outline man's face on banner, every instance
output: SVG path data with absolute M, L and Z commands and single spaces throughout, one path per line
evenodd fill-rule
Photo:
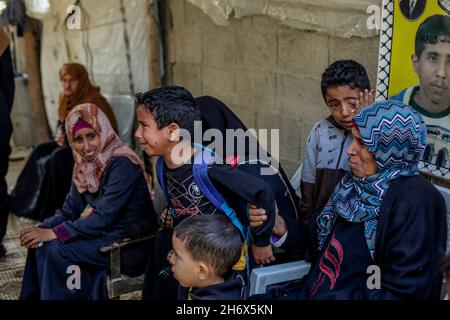
M 450 43 L 446 41 L 440 41 L 435 44 L 425 44 L 425 47 L 420 57 L 413 55 L 412 59 L 414 69 L 420 80 L 421 89 L 420 91 L 419 104 L 425 109 L 433 113 L 436 113 L 447 109 L 450 103 Z

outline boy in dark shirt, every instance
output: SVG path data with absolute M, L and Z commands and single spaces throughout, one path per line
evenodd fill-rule
M 172 238 L 173 248 L 168 255 L 168 260 L 171 265 L 174 276 L 182 287 L 189 289 L 188 300 L 242 300 L 244 296 L 245 281 L 239 273 L 233 272 L 232 268 L 241 257 L 242 240 L 239 232 L 225 215 L 199 215 L 190 217 L 182 221 L 174 230 Z
M 198 152 L 203 152 L 198 148 L 193 146 L 190 138 L 186 138 L 186 132 L 193 138 L 194 122 L 200 120 L 200 111 L 191 94 L 184 88 L 175 86 L 155 89 L 135 96 L 138 106 L 137 114 L 139 125 L 135 135 L 141 144 L 144 151 L 150 156 L 162 156 L 164 164 L 164 182 L 173 210 L 169 209 L 164 211 L 161 217 L 163 227 L 171 229 L 186 217 L 197 215 L 216 214 L 224 214 L 202 193 L 193 176 L 193 165 L 194 159 Z M 267 219 L 262 225 L 251 229 L 251 251 L 255 264 L 267 264 L 273 262 L 274 258 L 270 242 L 275 218 L 275 200 L 269 185 L 256 177 L 226 164 L 213 164 L 208 166 L 207 173 L 215 187 L 223 196 L 234 210 L 240 223 L 245 226 L 250 226 L 247 214 L 243 208 L 242 203 L 253 203 L 267 211 Z M 167 237 L 171 234 L 163 231 Z M 155 269 L 161 269 L 162 265 Z M 171 247 L 170 243 L 165 244 Z

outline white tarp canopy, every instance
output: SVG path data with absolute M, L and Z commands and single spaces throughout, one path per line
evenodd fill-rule
M 111 95 L 122 94 L 133 94 L 130 83 L 134 83 L 134 92 L 147 91 L 149 86 L 149 63 L 150 59 L 149 40 L 149 29 L 152 0 L 82 0 L 80 6 L 81 28 L 70 30 L 66 26 L 67 9 L 76 2 L 72 0 L 27 0 L 27 15 L 43 20 L 41 63 L 42 84 L 47 114 L 49 120 L 50 128 L 54 131 L 57 120 L 57 113 L 58 99 L 61 88 L 59 76 L 59 69 L 65 62 L 77 62 L 85 65 L 95 85 L 100 86 L 102 93 Z M 71 16 L 71 22 L 76 24 L 75 16 Z M 126 37 L 129 44 L 128 49 L 126 43 Z M 123 15 L 121 9 L 125 10 Z
M 378 30 L 367 28 L 367 20 L 371 14 L 367 12 L 368 7 L 372 5 L 377 5 L 380 9 L 378 12 L 381 13 L 381 9 L 382 0 L 187 0 L 192 4 L 202 9 L 203 12 L 210 16 L 215 23 L 221 25 L 227 25 L 232 17 L 239 18 L 252 15 L 265 15 L 275 19 L 293 28 L 323 32 L 336 36 L 347 37 L 353 36 L 368 37 L 378 34 Z

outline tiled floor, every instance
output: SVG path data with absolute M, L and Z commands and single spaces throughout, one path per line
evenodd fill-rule
M 13 215 L 11 215 L 9 219 L 7 236 L 5 238 L 3 242 L 7 250 L 7 255 L 0 259 L 0 300 L 11 300 L 18 299 L 21 285 L 24 265 L 27 251 L 19 245 L 19 231 L 23 228 L 30 226 L 35 223 L 30 220 L 24 220 Z

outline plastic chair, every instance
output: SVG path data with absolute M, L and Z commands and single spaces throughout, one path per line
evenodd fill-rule
M 134 128 L 136 121 L 136 117 L 135 102 L 134 98 L 129 95 L 104 95 L 107 100 L 111 104 L 113 111 L 118 123 L 119 135 L 120 139 L 130 147 L 134 150 Z

